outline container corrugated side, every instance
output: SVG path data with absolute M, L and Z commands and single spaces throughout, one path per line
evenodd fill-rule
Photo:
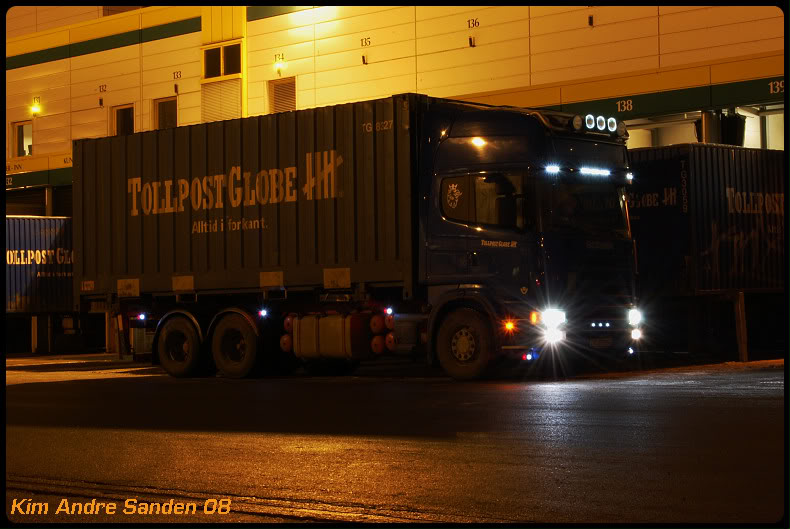
M 410 114 L 415 96 L 397 97 L 112 137 L 75 141 L 73 153 L 76 269 L 76 291 L 86 295 L 116 294 L 122 281 L 132 294 L 171 292 L 178 289 L 198 291 L 254 290 L 282 283 L 286 287 L 342 286 L 346 283 L 400 284 L 410 293 L 414 275 L 411 241 L 413 154 Z
M 647 291 L 689 295 L 701 293 L 740 290 L 756 292 L 781 292 L 785 286 L 784 197 L 786 170 L 784 152 L 705 144 L 688 144 L 674 146 L 631 150 L 628 154 L 636 176 L 629 202 L 633 230 L 639 254 L 640 282 Z
M 70 218 L 60 217 L 40 217 L 6 216 L 6 313 L 51 313 L 68 312 L 72 311 L 73 279 L 73 270 L 72 223 Z

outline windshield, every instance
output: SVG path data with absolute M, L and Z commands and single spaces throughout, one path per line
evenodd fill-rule
M 540 184 L 543 189 L 541 209 L 543 231 L 553 231 L 576 230 L 591 234 L 627 236 L 625 189 L 609 183 L 568 182 L 559 180 L 551 181 L 544 181 Z

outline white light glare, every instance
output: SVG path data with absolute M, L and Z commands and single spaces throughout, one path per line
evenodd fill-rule
M 631 333 L 631 338 L 634 340 L 638 340 L 641 338 L 642 334 L 640 329 L 633 329 Z
M 144 313 L 140 313 L 142 314 L 139 314 L 138 319 L 142 321 L 146 319 L 146 315 Z
M 628 313 L 628 319 L 630 325 L 635 326 L 639 324 L 642 320 L 642 315 L 640 311 L 636 309 L 631 309 Z
M 626 177 L 629 181 L 633 180 L 633 173 L 629 172 L 627 174 L 626 172 Z
M 559 173 L 560 169 L 561 168 L 557 165 L 550 165 L 545 167 L 545 169 L 548 174 L 555 174 Z
M 580 171 L 582 175 L 605 176 L 610 176 L 610 171 L 605 169 L 600 169 L 584 167 L 580 167 Z
M 387 315 L 392 315 L 393 311 L 394 310 L 390 307 L 389 306 L 386 310 Z
M 629 355 L 631 355 L 635 352 L 634 351 L 632 347 L 629 347 L 628 350 L 627 349 Z
M 565 337 L 565 332 L 562 331 L 556 328 L 548 328 L 544 333 L 544 338 L 548 343 L 553 344 L 562 341 Z
M 487 142 L 485 140 L 479 137 L 474 137 L 471 141 L 475 146 L 480 147 L 484 146 Z
M 263 318 L 267 316 L 268 313 L 266 309 L 261 309 L 259 312 L 259 316 Z
M 533 358 L 532 354 L 531 353 L 527 353 L 526 357 L 527 361 L 531 361 Z
M 548 330 L 555 329 L 560 325 L 566 321 L 566 317 L 565 312 L 560 310 L 554 309 L 548 309 L 541 314 L 541 319 Z

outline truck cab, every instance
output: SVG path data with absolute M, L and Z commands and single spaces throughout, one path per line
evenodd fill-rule
M 548 357 L 561 363 L 577 354 L 598 361 L 614 356 L 627 356 L 638 351 L 641 315 L 636 305 L 634 248 L 630 233 L 626 189 L 631 180 L 625 144 L 626 129 L 612 118 L 502 107 L 438 104 L 423 123 L 423 137 L 429 148 L 421 172 L 421 232 L 420 277 L 428 289 L 430 344 L 443 368 L 455 378 L 475 378 L 496 357 L 528 362 Z

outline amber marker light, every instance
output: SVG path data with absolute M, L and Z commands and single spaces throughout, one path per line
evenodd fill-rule
M 530 314 L 530 322 L 532 325 L 536 325 L 540 323 L 540 312 L 536 311 L 531 311 Z
M 515 322 L 511 320 L 505 320 L 504 325 L 505 331 L 509 333 L 513 333 L 515 331 L 516 327 Z
M 479 137 L 474 137 L 471 141 L 472 144 L 478 147 L 482 147 L 486 144 L 485 140 Z

